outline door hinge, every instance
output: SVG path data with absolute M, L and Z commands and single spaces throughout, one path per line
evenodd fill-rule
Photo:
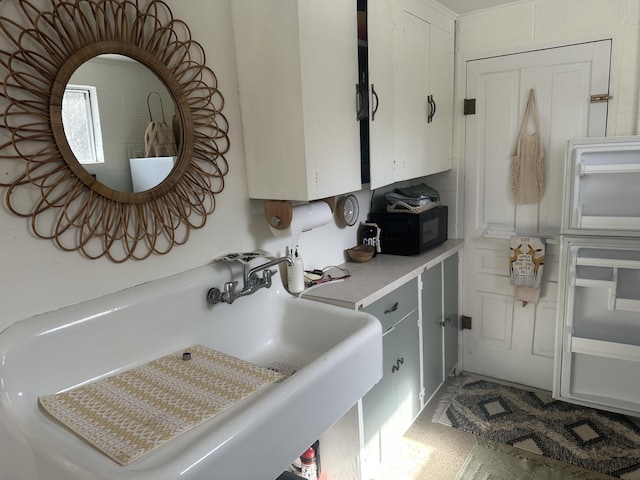
M 591 95 L 590 100 L 591 103 L 600 103 L 607 102 L 613 98 L 611 95 L 604 93 L 606 94 L 603 94 Z
M 464 115 L 475 115 L 476 111 L 476 100 L 475 98 L 473 99 L 464 99 Z
M 472 317 L 464 315 L 463 314 L 460 318 L 461 329 L 471 329 L 472 327 Z

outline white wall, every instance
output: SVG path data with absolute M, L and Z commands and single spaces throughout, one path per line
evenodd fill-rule
M 640 54 L 640 0 L 522 0 L 503 6 L 495 7 L 460 16 L 457 21 L 456 58 L 456 82 L 454 116 L 455 125 L 453 170 L 437 176 L 430 183 L 450 198 L 455 196 L 457 237 L 463 236 L 463 227 L 465 140 L 465 118 L 462 112 L 466 86 L 466 62 L 475 59 L 604 39 L 612 39 L 611 85 L 610 93 L 614 98 L 609 102 L 607 136 L 637 134 L 639 125 L 638 117 Z M 450 212 L 454 208 L 450 202 Z
M 608 135 L 618 135 L 635 134 L 637 130 L 638 83 L 640 31 L 640 0 L 525 0 L 506 6 L 493 8 L 462 16 L 458 23 L 458 92 L 463 96 L 464 62 L 472 59 L 609 38 L 613 39 L 611 71 L 611 93 L 613 97 L 609 104 Z
M 233 41 L 230 13 L 230 0 L 166 0 L 176 18 L 183 20 L 190 26 L 192 37 L 204 47 L 208 65 L 216 73 L 225 102 L 223 111 L 229 122 L 231 148 L 227 156 L 231 172 L 225 177 L 225 190 L 216 197 L 216 210 L 208 219 L 204 228 L 192 231 L 188 242 L 185 246 L 176 247 L 167 255 L 153 256 L 143 261 L 128 261 L 123 264 L 114 264 L 105 259 L 89 260 L 74 252 L 69 253 L 58 250 L 51 241 L 38 239 L 29 231 L 29 220 L 9 214 L 3 199 L 0 209 L 0 330 L 14 322 L 48 311 L 206 264 L 224 253 L 264 248 L 275 254 L 284 254 L 285 241 L 272 237 L 264 218 L 262 202 L 248 200 L 245 176 Z M 303 233 L 300 240 L 300 251 L 309 267 L 316 268 L 344 262 L 343 250 L 356 244 L 356 227 L 340 228 L 333 222 L 315 230 Z M 366 215 L 368 204 L 368 191 L 357 192 L 361 205 L 361 218 Z M 1 2 L 0 15 L 7 15 L 16 9 L 15 2 Z M 50 6 L 48 0 L 33 0 L 34 5 Z M 4 144 L 8 134 L 0 129 L 0 144 Z M 4 177 L 8 167 L 0 161 L 0 175 Z

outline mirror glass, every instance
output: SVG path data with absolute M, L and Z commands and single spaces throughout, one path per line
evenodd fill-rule
M 162 182 L 168 176 L 176 162 L 179 149 L 176 120 L 177 109 L 170 93 L 154 72 L 141 63 L 127 56 L 116 54 L 94 56 L 76 69 L 67 84 L 63 99 L 62 116 L 65 136 L 76 158 L 85 170 L 106 186 L 121 192 L 139 192 L 151 189 Z

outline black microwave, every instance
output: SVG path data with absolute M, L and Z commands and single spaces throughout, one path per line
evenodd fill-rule
M 448 206 L 439 206 L 420 213 L 395 213 L 383 212 L 377 213 L 373 212 L 369 214 L 368 221 L 377 224 L 380 229 L 380 243 L 381 253 L 408 256 L 420 254 L 430 248 L 447 240 L 448 220 Z

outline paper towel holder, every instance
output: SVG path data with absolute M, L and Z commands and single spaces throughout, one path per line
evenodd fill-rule
M 286 230 L 291 224 L 293 213 L 293 201 L 289 200 L 264 200 L 264 210 L 266 219 L 269 225 L 275 229 L 280 230 Z M 335 197 L 330 197 L 318 200 L 327 203 L 333 213 L 335 209 Z

